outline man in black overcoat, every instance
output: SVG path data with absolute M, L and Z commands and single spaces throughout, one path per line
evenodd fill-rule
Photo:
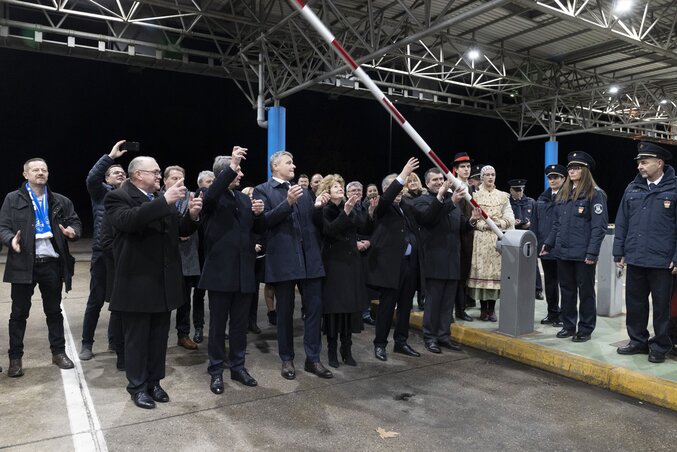
M 257 382 L 248 372 L 245 366 L 246 338 L 250 303 L 257 284 L 255 277 L 255 244 L 252 232 L 262 233 L 263 219 L 263 202 L 259 200 L 250 201 L 248 196 L 234 189 L 238 186 L 243 175 L 239 165 L 246 155 L 246 149 L 235 145 L 231 156 L 217 156 L 212 169 L 216 178 L 204 198 L 202 226 L 205 258 L 198 288 L 208 291 L 210 317 L 208 350 L 209 354 L 208 372 L 211 376 L 210 390 L 216 394 L 224 392 L 223 373 L 225 358 L 225 334 L 226 324 L 230 319 L 229 336 L 229 356 L 231 379 L 248 386 L 256 386 Z
M 329 199 L 329 193 L 321 195 L 313 202 L 309 191 L 298 185 L 289 186 L 294 177 L 295 167 L 292 154 L 285 151 L 278 151 L 270 157 L 271 179 L 255 188 L 254 197 L 263 201 L 266 227 L 266 241 L 265 282 L 274 286 L 277 303 L 277 331 L 279 354 L 282 361 L 281 375 L 288 380 L 295 379 L 293 336 L 294 291 L 297 281 L 301 288 L 304 311 L 304 348 L 306 356 L 305 370 L 323 378 L 332 378 L 333 374 L 320 363 L 321 340 L 320 328 L 322 311 L 321 286 L 325 273 L 321 256 L 319 230 L 322 226 L 322 209 Z
M 413 295 L 416 290 L 418 280 L 422 280 L 423 276 L 421 267 L 422 253 L 415 210 L 411 205 L 401 201 L 401 192 L 407 177 L 420 166 L 417 158 L 410 158 L 399 175 L 393 174 L 385 177 L 382 183 L 383 194 L 374 212 L 375 228 L 371 238 L 371 249 L 368 255 L 368 264 L 367 283 L 380 289 L 380 297 L 376 321 L 374 345 L 375 357 L 383 362 L 387 360 L 386 347 L 394 313 L 397 306 L 397 319 L 393 338 L 395 342 L 394 351 L 410 356 L 421 356 L 407 342 Z M 441 203 L 437 208 L 441 210 Z
M 156 194 L 160 190 L 161 172 L 155 159 L 141 155 L 131 161 L 128 168 L 129 179 L 118 189 L 110 192 L 105 199 L 105 206 L 108 218 L 116 233 L 113 245 L 115 266 L 115 277 L 109 310 L 120 312 L 124 331 L 125 367 L 128 382 L 127 389 L 136 405 L 142 408 L 155 408 L 155 402 L 168 402 L 170 398 L 160 385 L 160 381 L 165 375 L 165 362 L 170 321 L 170 313 L 184 302 L 183 280 L 179 250 L 179 236 L 189 236 L 197 227 L 203 199 L 191 196 L 188 214 L 179 218 L 174 204 L 185 195 L 186 189 L 181 178 L 158 198 Z
M 427 350 L 433 353 L 441 353 L 440 347 L 461 351 L 460 346 L 450 340 L 450 326 L 452 322 L 452 313 L 456 298 L 463 295 L 458 289 L 461 273 L 461 234 L 472 229 L 470 222 L 475 222 L 481 218 L 481 213 L 473 211 L 474 216 L 468 221 L 457 205 L 467 190 L 464 184 L 454 191 L 453 195 L 449 194 L 450 181 L 445 181 L 445 175 L 437 168 L 432 168 L 425 173 L 425 181 L 428 188 L 428 193 L 416 198 L 414 202 L 421 231 L 422 245 L 424 253 L 423 267 L 425 276 L 426 300 L 423 322 L 424 345 Z M 429 215 L 430 211 L 437 211 L 438 215 Z

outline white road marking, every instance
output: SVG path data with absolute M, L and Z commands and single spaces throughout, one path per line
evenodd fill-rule
M 85 378 L 79 358 L 78 353 L 67 318 L 66 312 L 62 304 L 67 355 L 74 361 L 75 369 L 61 370 L 67 409 L 75 452 L 88 451 L 108 452 L 107 446 Z

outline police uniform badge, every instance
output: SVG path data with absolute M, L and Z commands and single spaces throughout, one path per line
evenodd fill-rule
M 578 206 L 578 214 L 583 214 L 585 210 L 585 207 L 583 206 Z
M 602 204 L 598 203 L 593 206 L 594 213 L 599 215 L 602 214 L 603 210 Z
M 671 206 L 671 201 L 667 199 L 663 201 L 663 204 L 665 209 L 669 209 Z

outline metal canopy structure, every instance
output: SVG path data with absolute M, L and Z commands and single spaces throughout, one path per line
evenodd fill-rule
M 400 103 L 502 119 L 520 140 L 543 139 L 586 131 L 677 143 L 677 0 L 310 0 L 306 1 L 381 88 Z M 0 46 L 155 68 L 229 78 L 234 80 L 254 107 L 258 97 L 268 106 L 306 88 L 342 95 L 369 96 L 361 84 L 285 0 L 0 0 Z

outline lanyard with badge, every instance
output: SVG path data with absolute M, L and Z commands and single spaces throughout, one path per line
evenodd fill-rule
M 53 237 L 51 226 L 48 214 L 48 194 L 46 190 L 41 200 L 31 188 L 28 182 L 25 185 L 28 192 L 31 197 L 35 213 L 35 229 L 36 233 L 35 235 L 36 239 L 41 239 Z

